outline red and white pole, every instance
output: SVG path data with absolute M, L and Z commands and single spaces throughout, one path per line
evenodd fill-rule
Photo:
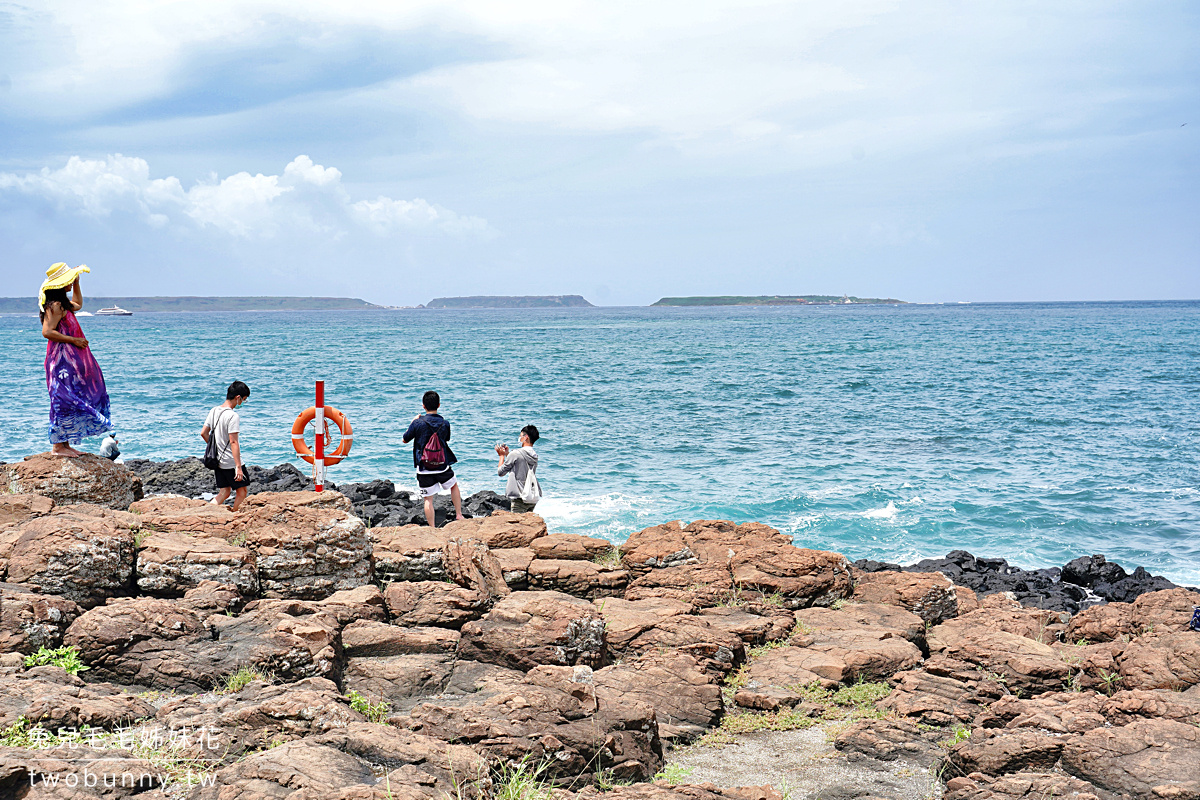
M 324 479 L 324 429 L 324 381 L 316 381 L 315 408 L 315 419 L 316 431 L 315 435 L 314 480 L 315 492 L 322 492 Z

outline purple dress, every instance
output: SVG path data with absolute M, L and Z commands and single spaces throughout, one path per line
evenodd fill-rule
M 109 399 L 101 370 L 90 349 L 63 342 L 48 341 L 45 362 L 46 377 L 50 400 L 49 425 L 49 439 L 52 444 L 63 443 L 77 444 L 85 437 L 101 435 L 113 429 L 110 417 Z M 57 327 L 58 332 L 71 337 L 82 337 L 83 333 L 73 313 L 67 309 Z

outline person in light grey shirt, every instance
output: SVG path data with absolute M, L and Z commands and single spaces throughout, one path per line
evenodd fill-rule
M 110 432 L 103 440 L 98 451 L 98 455 L 115 462 L 120 455 L 119 442 L 115 434 Z
M 500 458 L 498 469 L 498 476 L 508 476 L 505 495 L 511 500 L 511 511 L 518 513 L 525 513 L 533 511 L 540 496 L 540 487 L 537 495 L 530 503 L 527 496 L 523 499 L 523 491 L 530 473 L 533 473 L 535 482 L 538 463 L 538 455 L 532 446 L 539 438 L 538 429 L 533 425 L 527 425 L 521 429 L 519 436 L 519 448 L 510 451 L 507 445 L 498 444 L 495 449 Z

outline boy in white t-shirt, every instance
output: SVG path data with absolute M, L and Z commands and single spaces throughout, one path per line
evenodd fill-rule
M 213 501 L 219 505 L 224 504 L 233 490 L 234 494 L 233 511 L 238 511 L 247 495 L 247 487 L 250 483 L 242 461 L 239 438 L 240 418 L 236 411 L 249 397 L 250 391 L 247 385 L 240 381 L 235 381 L 228 387 L 226 401 L 210 410 L 200 434 L 201 438 L 208 443 L 211 436 L 215 436 L 219 457 L 219 467 L 214 470 L 218 492 Z

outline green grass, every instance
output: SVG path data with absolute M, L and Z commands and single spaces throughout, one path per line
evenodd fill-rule
M 238 693 L 253 681 L 258 680 L 271 681 L 271 676 L 252 667 L 242 666 L 235 672 L 220 679 L 215 690 L 218 694 L 231 694 Z
M 78 649 L 73 646 L 50 649 L 43 646 L 36 653 L 26 656 L 24 661 L 25 667 L 30 667 L 50 665 L 60 667 L 70 674 L 74 675 L 89 669 L 80 659 Z
M 677 764 L 666 764 L 663 769 L 653 777 L 653 781 L 659 781 L 668 783 L 673 785 L 682 783 L 691 776 L 694 771 L 694 767 L 687 767 Z
M 346 696 L 349 698 L 352 709 L 364 715 L 370 723 L 382 724 L 391 713 L 391 704 L 381 700 L 377 703 L 371 703 L 367 697 L 352 688 Z
M 971 728 L 965 725 L 960 724 L 951 729 L 949 738 L 940 741 L 939 744 L 946 749 L 950 749 L 962 742 L 971 738 Z
M 544 776 L 550 762 L 543 761 L 536 764 L 531 764 L 528 755 L 515 764 L 501 764 L 497 769 L 493 779 L 493 800 L 550 800 L 550 786 Z
M 617 548 L 613 548 L 603 553 L 599 554 L 592 558 L 592 563 L 602 569 L 616 570 L 622 568 L 621 553 Z

